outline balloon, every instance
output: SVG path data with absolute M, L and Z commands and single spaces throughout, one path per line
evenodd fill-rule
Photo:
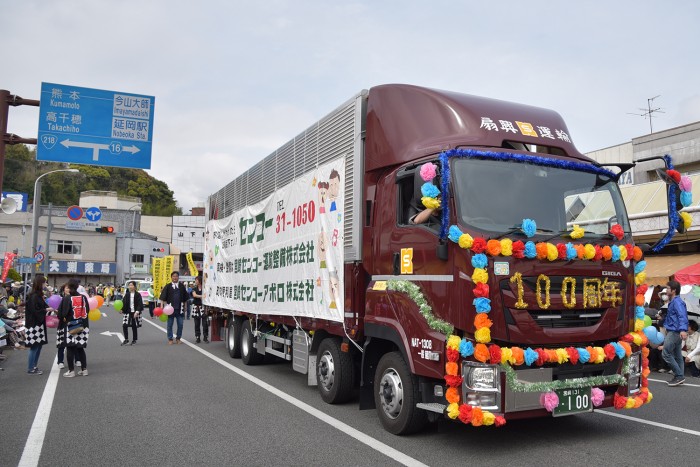
M 660 332 L 653 326 L 647 326 L 643 331 L 649 340 L 651 344 L 656 345 L 661 345 L 664 341 L 664 335 Z
M 643 320 L 644 322 L 644 326 L 647 327 L 651 326 L 652 325 L 652 321 L 650 316 L 646 315 L 645 315 Z
M 159 318 L 161 322 L 167 322 L 168 318 L 168 315 L 164 314 L 161 314 Z
M 115 310 L 118 311 L 122 310 L 123 306 L 123 302 L 120 300 L 115 300 L 113 304 Z
M 98 303 L 96 299 L 97 298 L 91 297 L 88 300 L 88 302 L 90 310 L 94 310 L 98 308 Z
M 88 313 L 88 317 L 90 321 L 97 321 L 101 319 L 101 313 L 99 309 L 93 309 Z
M 166 305 L 163 309 L 164 314 L 167 315 L 172 315 L 174 312 L 174 308 L 170 305 Z
M 158 317 L 162 315 L 163 313 L 163 308 L 159 307 L 155 307 L 153 312 L 156 317 Z
M 101 295 L 97 295 L 94 297 L 97 301 L 97 308 L 99 308 L 104 304 L 104 300 L 102 296 Z
M 51 295 L 48 300 L 48 303 L 49 307 L 56 309 L 60 306 L 62 299 L 59 295 Z

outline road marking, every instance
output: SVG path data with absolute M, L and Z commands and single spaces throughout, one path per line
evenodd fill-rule
M 259 379 L 193 344 L 183 339 L 182 342 L 233 372 L 313 416 L 352 437 L 371 448 L 404 465 L 409 466 L 427 466 L 421 462 L 369 436 L 339 420 L 332 417 L 296 398 Z M 164 328 L 152 322 L 143 320 L 164 332 L 168 332 Z
M 700 387 L 700 384 L 697 384 L 687 383 L 687 378 L 686 381 L 686 382 L 681 385 L 681 386 Z M 650 381 L 652 381 L 666 384 L 667 382 L 668 381 L 649 378 L 647 379 Z
M 632 421 L 640 423 L 654 426 L 666 429 L 680 432 L 696 436 L 700 436 L 700 431 L 697 431 L 674 426 L 652 421 L 633 417 L 612 412 L 604 411 L 594 411 L 594 413 L 607 415 Z
M 124 338 L 122 333 L 116 332 L 112 332 L 106 331 L 99 334 L 108 336 L 113 335 L 118 337 L 121 343 L 123 343 L 125 339 Z
M 44 440 L 51 410 L 60 373 L 57 363 L 57 357 L 53 361 L 52 367 L 29 434 L 18 467 L 34 467 L 38 465 L 42 450 Z

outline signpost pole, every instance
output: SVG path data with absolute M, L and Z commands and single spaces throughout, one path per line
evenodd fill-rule
M 43 266 L 44 276 L 48 279 L 48 273 L 49 271 L 48 266 L 48 262 L 50 250 L 50 239 L 52 227 L 52 223 L 51 219 L 52 215 L 52 205 L 53 204 L 49 203 L 48 208 L 48 218 L 47 229 L 45 253 L 44 261 L 42 265 Z

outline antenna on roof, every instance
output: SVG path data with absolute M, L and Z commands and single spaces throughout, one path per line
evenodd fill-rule
M 646 118 L 649 117 L 650 133 L 653 133 L 653 128 L 652 119 L 654 113 L 665 113 L 660 107 L 652 109 L 652 102 L 657 98 L 661 96 L 659 95 L 655 96 L 655 97 L 647 99 L 648 103 L 648 108 L 641 108 L 637 109 L 644 113 L 627 113 L 633 115 L 642 116 Z

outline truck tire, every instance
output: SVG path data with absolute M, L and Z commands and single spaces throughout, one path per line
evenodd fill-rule
M 241 359 L 245 365 L 256 365 L 262 362 L 264 358 L 264 355 L 259 355 L 255 346 L 255 341 L 252 330 L 251 325 L 249 320 L 243 320 L 241 327 L 240 337 Z
M 420 431 L 428 421 L 426 412 L 417 408 L 416 404 L 421 401 L 417 378 L 411 372 L 400 352 L 396 351 L 383 355 L 378 364 L 374 381 L 374 395 L 377 412 L 383 427 L 392 434 L 402 435 Z
M 228 324 L 226 339 L 226 347 L 228 351 L 231 358 L 241 358 L 241 320 L 233 316 Z
M 321 397 L 326 403 L 333 404 L 337 404 L 346 402 L 354 396 L 355 388 L 354 366 L 352 356 L 347 352 L 342 352 L 340 348 L 340 340 L 333 338 L 326 338 L 320 344 L 317 352 L 316 365 L 316 374 L 318 383 L 318 387 Z

